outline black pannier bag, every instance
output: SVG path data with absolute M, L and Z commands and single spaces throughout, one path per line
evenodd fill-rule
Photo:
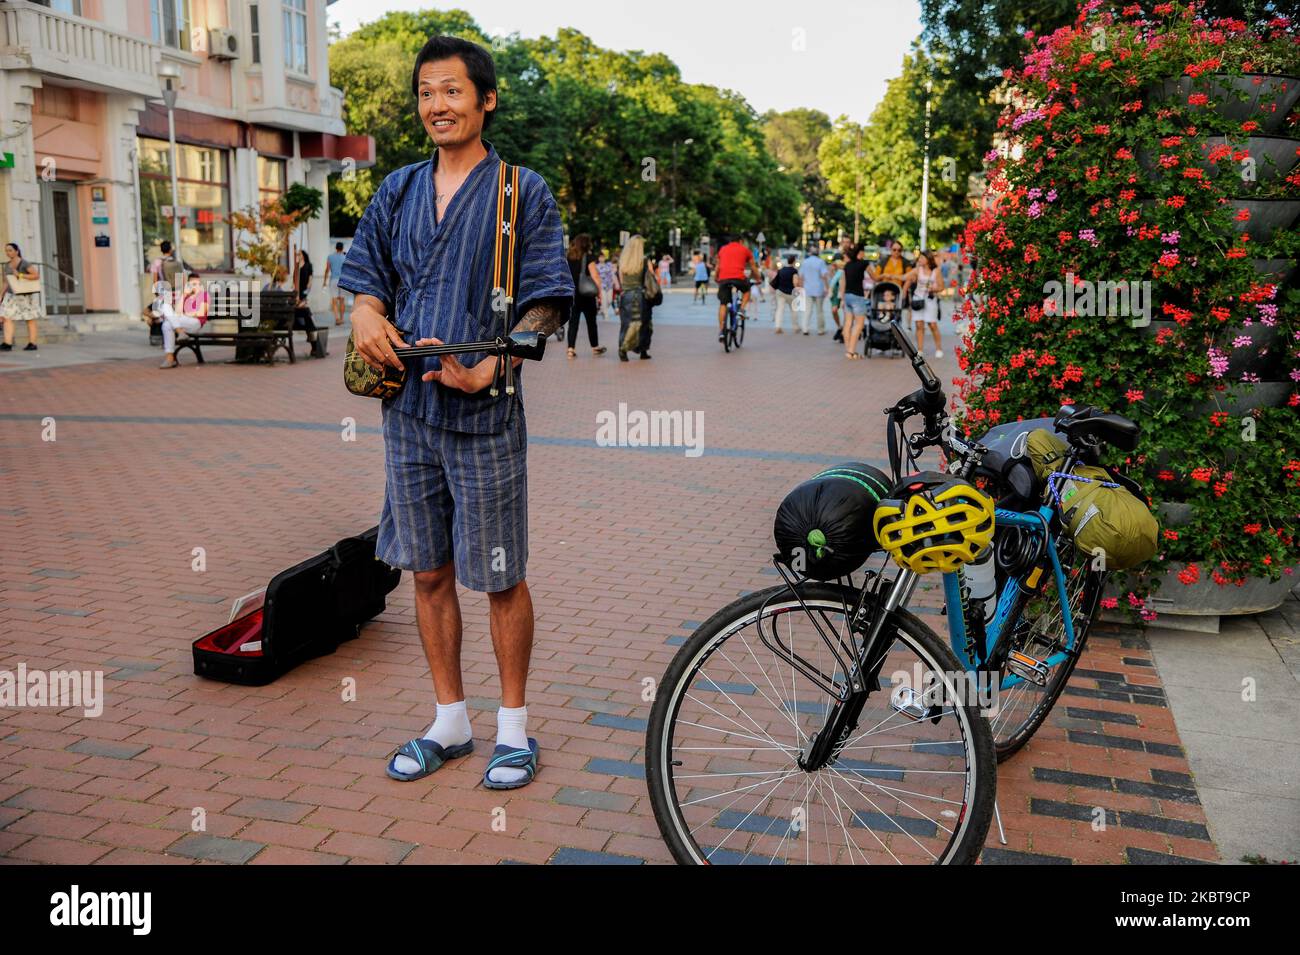
M 792 490 L 778 507 L 773 532 L 781 559 L 797 572 L 814 579 L 831 580 L 847 575 L 861 566 L 878 547 L 871 522 L 879 499 L 888 495 L 893 483 L 881 469 L 859 462 L 848 462 L 823 470 Z

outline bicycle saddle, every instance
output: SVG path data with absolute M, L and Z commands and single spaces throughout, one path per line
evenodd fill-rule
M 1140 426 L 1135 422 L 1119 414 L 1104 412 L 1089 405 L 1078 409 L 1071 405 L 1063 405 L 1054 421 L 1055 430 L 1065 435 L 1072 445 L 1088 447 L 1102 441 L 1120 450 L 1131 451 L 1135 449 L 1140 435 Z

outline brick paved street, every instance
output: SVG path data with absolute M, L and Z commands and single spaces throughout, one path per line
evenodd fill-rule
M 773 585 L 771 521 L 787 490 L 826 463 L 884 458 L 882 407 L 916 384 L 900 361 L 846 362 L 833 342 L 752 328 L 742 352 L 724 356 L 706 327 L 683 320 L 658 326 L 650 363 L 591 356 L 583 343 L 572 362 L 554 342 L 544 364 L 526 368 L 531 500 L 529 580 L 537 610 L 537 638 L 529 697 L 530 731 L 543 748 L 538 781 L 514 793 L 489 792 L 479 786 L 499 698 L 483 596 L 464 596 L 466 683 L 480 750 L 423 781 L 399 784 L 383 774 L 385 754 L 429 725 L 433 692 L 415 627 L 409 574 L 363 636 L 261 688 L 236 687 L 193 677 L 189 643 L 226 620 L 232 598 L 265 585 L 274 573 L 375 522 L 383 499 L 379 404 L 347 395 L 340 380 L 341 340 L 329 360 L 263 368 L 220 364 L 158 372 L 156 352 L 138 359 L 12 372 L 0 378 L 0 667 L 104 669 L 107 702 L 100 718 L 52 709 L 0 709 L 0 858 L 31 862 L 666 862 L 641 775 L 645 717 L 641 680 L 660 676 L 683 636 L 739 593 Z M 1218 860 L 1146 640 L 1122 628 L 1101 628 L 1047 726 L 1000 771 L 998 792 L 1007 846 L 992 832 L 984 863 Z M 621 403 L 640 409 L 704 410 L 705 453 L 595 446 L 596 415 Z M 190 831 L 194 808 L 206 811 L 206 833 Z M 356 679 L 357 701 L 340 700 L 345 677 Z M 346 416 L 357 421 L 356 442 L 341 440 Z M 493 808 L 505 807 L 506 832 L 493 831 Z M 196 546 L 206 551 L 206 572 L 190 569 Z M 939 595 L 930 589 L 917 600 L 932 615 Z M 56 441 L 41 440 L 45 417 L 55 418 Z M 1106 809 L 1104 831 L 1093 831 L 1094 807 Z M 935 366 L 951 378 L 951 353 Z M 690 309 L 672 293 L 675 314 Z

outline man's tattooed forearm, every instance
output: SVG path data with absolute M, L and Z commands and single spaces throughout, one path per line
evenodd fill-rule
M 561 309 L 553 303 L 547 302 L 541 302 L 530 307 L 517 324 L 514 331 L 537 331 L 544 338 L 554 333 L 565 322 L 565 317 Z

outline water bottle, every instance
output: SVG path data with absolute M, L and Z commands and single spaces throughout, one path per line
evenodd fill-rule
M 973 562 L 964 567 L 965 581 L 969 589 L 970 595 L 969 605 L 972 612 L 979 610 L 982 614 L 982 620 L 987 623 L 995 614 L 997 603 L 995 590 L 996 586 L 996 575 L 992 549 L 990 546 Z

